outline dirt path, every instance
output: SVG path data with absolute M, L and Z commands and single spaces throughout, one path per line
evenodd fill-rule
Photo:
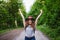
M 22 29 L 17 29 L 13 30 L 6 34 L 2 36 L 0 36 L 0 40 L 13 40 L 13 38 L 14 38 L 19 35 L 20 35 L 20 33 L 24 30 Z
M 17 30 L 14 30 L 10 32 L 9 33 L 4 35 L 0 37 L 0 40 L 24 40 L 25 35 L 25 31 L 24 30 L 20 30 L 16 29 Z M 37 31 L 36 30 L 35 35 L 36 40 L 50 40 L 44 35 L 43 34 L 43 33 L 39 31 Z

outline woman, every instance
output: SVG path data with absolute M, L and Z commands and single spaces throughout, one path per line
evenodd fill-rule
M 21 16 L 23 20 L 23 24 L 25 29 L 25 40 L 35 40 L 35 28 L 37 24 L 37 22 L 39 18 L 42 14 L 42 10 L 40 10 L 41 12 L 37 17 L 35 21 L 32 16 L 29 16 L 29 17 L 25 19 L 21 11 L 21 9 L 19 9 L 19 12 L 21 13 L 19 13 Z
M 35 40 L 35 21 L 32 16 L 29 16 L 29 17 L 25 19 L 25 40 Z

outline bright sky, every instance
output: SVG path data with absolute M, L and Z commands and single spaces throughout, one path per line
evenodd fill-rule
M 32 5 L 34 4 L 35 0 L 23 0 L 23 3 L 25 7 L 27 14 L 30 10 Z

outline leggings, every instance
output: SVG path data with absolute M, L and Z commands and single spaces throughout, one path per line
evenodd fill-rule
M 35 36 L 31 37 L 26 37 L 25 35 L 25 40 L 35 40 Z

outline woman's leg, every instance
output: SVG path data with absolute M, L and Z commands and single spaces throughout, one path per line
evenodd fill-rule
M 27 37 L 25 37 L 25 40 L 31 40 Z

